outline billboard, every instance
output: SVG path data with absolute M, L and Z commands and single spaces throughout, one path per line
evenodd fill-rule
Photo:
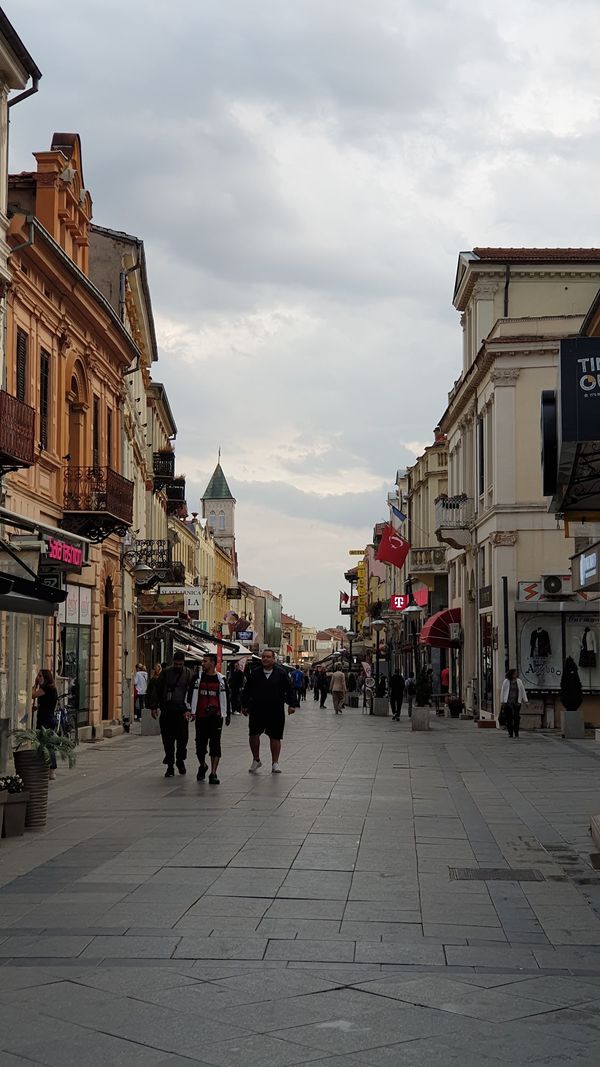
M 275 650 L 279 650 L 281 645 L 282 631 L 282 619 L 281 621 L 282 610 L 281 601 L 277 599 L 265 597 L 265 623 L 264 630 L 266 646 Z

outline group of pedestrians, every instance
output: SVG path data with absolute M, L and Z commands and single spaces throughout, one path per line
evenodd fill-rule
M 209 785 L 217 785 L 221 783 L 217 773 L 222 754 L 222 725 L 229 726 L 232 712 L 231 689 L 224 675 L 217 670 L 217 656 L 207 653 L 202 660 L 201 669 L 195 675 L 186 667 L 184 652 L 175 652 L 171 666 L 159 673 L 156 686 L 152 689 L 151 712 L 159 721 L 164 751 L 165 778 L 174 777 L 176 767 L 180 775 L 185 775 L 190 722 L 195 722 L 195 744 L 198 763 L 197 780 L 204 781 L 208 772 Z M 276 663 L 274 653 L 268 650 L 262 653 L 260 667 L 250 672 L 243 685 L 238 685 L 235 671 L 233 677 L 241 712 L 248 720 L 252 761 L 249 771 L 254 774 L 261 768 L 260 745 L 262 733 L 269 737 L 272 773 L 280 774 L 280 755 L 285 726 L 286 712 L 293 715 L 298 705 L 298 695 L 288 672 Z M 210 772 L 206 760 L 210 758 Z

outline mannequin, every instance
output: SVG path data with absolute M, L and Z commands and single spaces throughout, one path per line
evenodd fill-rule
M 581 637 L 579 657 L 579 667 L 583 668 L 592 669 L 596 668 L 597 655 L 597 644 L 595 635 L 588 625 L 586 626 Z
M 549 633 L 539 625 L 532 632 L 530 646 L 530 654 L 532 658 L 546 658 L 551 655 L 551 646 Z

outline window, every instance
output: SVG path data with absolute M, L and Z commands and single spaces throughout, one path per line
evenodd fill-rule
M 28 334 L 21 329 L 17 329 L 16 346 L 16 396 L 19 401 L 27 403 L 27 371 L 28 349 Z
M 93 401 L 92 443 L 92 465 L 97 468 L 100 464 L 99 455 L 99 420 L 100 422 L 99 399 L 94 396 Z
M 219 531 L 225 531 L 225 515 L 223 511 L 220 511 L 218 519 L 218 527 Z
M 478 419 L 478 487 L 479 495 L 483 495 L 485 488 L 485 428 L 483 418 Z
M 210 529 L 214 530 L 216 526 L 216 514 L 214 511 L 210 511 L 208 519 L 208 525 Z
M 40 446 L 42 450 L 47 450 L 49 438 L 49 398 L 50 376 L 50 353 L 43 349 L 40 351 L 40 417 L 39 440 Z
M 106 459 L 108 467 L 112 467 L 113 454 L 113 442 L 112 438 L 113 434 L 112 415 L 113 417 L 112 409 L 108 408 L 107 411 L 107 420 L 106 443 Z

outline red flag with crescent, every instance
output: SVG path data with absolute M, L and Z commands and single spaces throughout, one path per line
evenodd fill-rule
M 376 560 L 390 564 L 398 568 L 402 567 L 405 561 L 411 546 L 409 542 L 403 537 L 388 523 L 385 527 L 376 555 Z

